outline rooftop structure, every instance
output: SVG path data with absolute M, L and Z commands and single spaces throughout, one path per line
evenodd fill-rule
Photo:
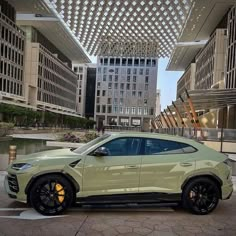
M 167 70 L 177 71 L 181 71 L 185 70 L 194 59 L 197 53 L 207 42 L 210 38 L 211 34 L 217 26 L 221 29 L 221 25 L 226 26 L 227 24 L 227 14 L 230 9 L 236 2 L 235 0 L 198 0 L 194 0 L 190 10 L 186 21 L 183 27 L 177 42 L 174 48 L 168 65 Z
M 24 0 L 20 1 L 16 0 L 10 0 L 16 7 L 17 11 L 24 13 L 36 12 L 37 16 L 33 15 L 31 21 L 35 21 L 35 27 L 39 30 L 43 30 L 45 34 L 53 25 L 56 26 L 56 21 L 61 21 L 69 31 L 73 33 L 80 43 L 87 51 L 91 55 L 100 55 L 100 50 L 109 47 L 113 47 L 112 44 L 122 43 L 126 47 L 135 47 L 137 51 L 147 52 L 146 50 L 155 51 L 157 55 L 151 55 L 162 57 L 170 55 L 181 29 L 192 6 L 192 0 L 184 0 L 180 1 L 176 0 L 160 0 L 156 1 L 150 0 L 116 0 L 118 1 L 111 0 L 107 1 L 103 0 L 67 0 L 31 0 L 33 1 Z M 19 22 L 27 20 L 25 16 L 21 14 L 18 17 Z M 55 33 L 47 32 L 50 36 L 55 38 Z M 44 21 L 48 21 L 46 26 Z M 57 27 L 61 28 L 60 23 Z
M 36 29 L 50 41 L 54 45 L 67 57 L 72 61 L 77 61 L 80 63 L 89 63 L 90 60 L 88 55 L 72 32 L 67 26 L 65 22 L 61 19 L 57 12 L 51 6 L 48 1 L 40 0 L 8 0 L 9 3 L 15 7 L 17 13 L 16 17 L 16 21 L 17 25 L 22 26 L 32 26 Z

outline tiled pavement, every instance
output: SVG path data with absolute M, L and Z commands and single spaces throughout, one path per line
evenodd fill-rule
M 108 209 L 90 209 L 72 208 L 63 216 L 59 218 L 54 218 L 36 219 L 39 215 L 31 209 L 25 209 L 25 211 L 19 208 L 24 208 L 29 207 L 22 203 L 18 203 L 8 198 L 3 189 L 2 182 L 4 173 L 0 173 L 0 236 L 6 235 L 13 236 L 23 235 L 32 236 L 52 236 L 56 235 L 67 236 L 81 236 L 85 235 L 92 236 L 98 236 L 102 235 L 106 236 L 120 235 L 124 236 L 143 235 L 153 235 L 163 236 L 184 235 L 188 236 L 195 235 L 213 235 L 236 236 L 236 193 L 234 193 L 231 199 L 227 201 L 222 201 L 217 208 L 212 214 L 205 216 L 201 216 L 193 215 L 180 208 L 146 208 L 138 209 L 134 208 Z M 5 217 L 16 216 L 20 219 L 10 219 Z M 23 219 L 22 215 L 26 216 L 26 219 Z M 36 220 L 26 220 L 34 218 Z

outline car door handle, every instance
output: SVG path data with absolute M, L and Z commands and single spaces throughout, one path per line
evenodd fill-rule
M 194 165 L 191 163 L 189 163 L 185 162 L 187 163 L 180 163 L 181 166 L 186 167 Z
M 137 169 L 139 167 L 136 165 L 129 165 L 125 167 L 128 169 Z

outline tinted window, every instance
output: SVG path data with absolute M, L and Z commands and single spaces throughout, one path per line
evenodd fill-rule
M 184 153 L 192 153 L 197 151 L 195 148 L 187 144 L 183 143 L 178 143 L 180 144 L 182 149 L 183 149 Z
M 145 139 L 145 145 L 144 149 L 145 155 L 149 155 L 166 154 L 174 154 L 189 153 L 194 152 L 197 150 L 191 146 L 187 144 L 177 142 L 173 141 L 157 139 Z
M 123 156 L 138 155 L 140 147 L 141 139 L 137 138 L 121 138 L 110 141 L 102 146 L 107 148 L 109 152 L 109 156 Z

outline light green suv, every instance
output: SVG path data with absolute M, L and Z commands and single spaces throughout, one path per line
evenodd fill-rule
M 228 164 L 226 156 L 192 140 L 174 136 L 142 133 L 119 133 L 115 134 L 105 134 L 75 150 L 63 149 L 49 151 L 28 155 L 24 159 L 18 160 L 8 167 L 8 174 L 5 180 L 5 187 L 9 196 L 19 201 L 28 202 L 39 212 L 45 215 L 59 214 L 76 202 L 83 204 L 117 203 L 122 204 L 131 203 L 180 203 L 196 214 L 207 214 L 215 209 L 220 199 L 229 199 L 233 191 L 233 185 L 231 179 L 231 169 Z

